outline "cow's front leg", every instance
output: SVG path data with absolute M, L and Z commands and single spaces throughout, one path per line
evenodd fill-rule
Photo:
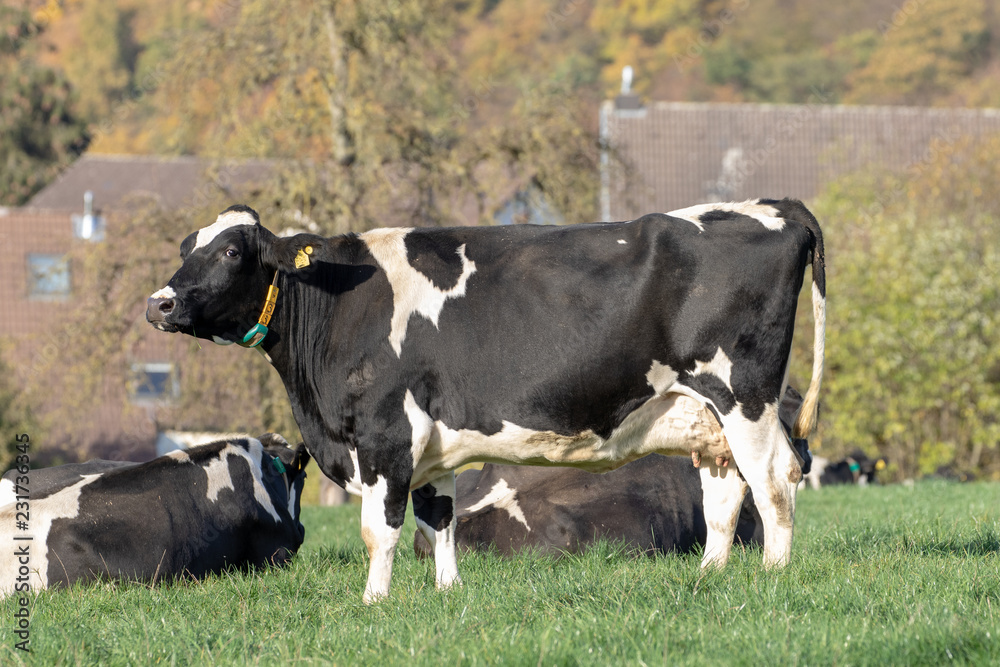
M 418 528 L 432 547 L 436 568 L 436 586 L 440 591 L 462 583 L 457 568 L 455 538 L 455 476 L 453 472 L 449 472 L 412 492 L 414 514 Z
M 370 559 L 369 575 L 362 601 L 368 604 L 388 596 L 391 578 L 393 561 L 405 514 L 408 491 L 408 484 L 389 483 L 384 477 L 379 477 L 374 485 L 362 484 L 362 514 L 361 519 L 362 537 L 366 545 Z
M 702 483 L 703 503 L 707 532 L 702 567 L 725 565 L 729 558 L 747 485 L 734 465 L 720 466 L 705 459 L 699 469 Z

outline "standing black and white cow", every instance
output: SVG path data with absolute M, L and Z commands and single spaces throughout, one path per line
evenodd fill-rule
M 420 489 L 414 509 L 418 525 L 434 546 L 437 586 L 444 589 L 459 581 L 454 545 L 454 468 L 471 461 L 574 466 L 593 471 L 607 471 L 649 453 L 688 453 L 693 442 L 704 443 L 702 475 L 708 533 L 703 565 L 726 563 L 742 500 L 749 483 L 765 526 L 764 563 L 779 566 L 789 562 L 799 465 L 778 420 L 777 407 L 785 386 L 798 294 L 810 262 L 815 326 L 813 374 L 794 434 L 802 437 L 813 429 L 823 365 L 825 286 L 822 234 L 814 216 L 797 200 L 761 200 L 705 205 L 622 223 L 439 229 L 392 228 L 326 238 L 305 234 L 280 239 L 261 225 L 257 213 L 245 205 L 230 207 L 212 224 L 190 235 L 181 245 L 182 267 L 147 303 L 147 321 L 160 330 L 260 348 L 282 378 L 305 443 L 325 474 L 362 497 L 362 534 L 371 558 L 365 602 L 387 595 L 409 492 Z M 716 456 L 731 456 L 735 466 L 717 466 Z M 716 419 L 702 419 L 704 405 Z
M 96 579 L 161 580 L 184 576 L 199 577 L 228 568 L 286 563 L 303 542 L 304 529 L 298 518 L 305 467 L 310 457 L 302 446 L 291 450 L 280 436 L 265 434 L 260 440 L 248 437 L 230 439 L 174 452 L 142 464 L 96 461 L 29 472 L 31 542 L 13 542 L 16 512 L 24 509 L 15 502 L 0 507 L 0 541 L 27 549 L 27 572 L 17 558 L 0 561 L 0 595 Z

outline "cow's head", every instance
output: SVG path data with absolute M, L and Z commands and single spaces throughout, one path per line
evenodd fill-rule
M 258 214 L 246 205 L 235 205 L 222 212 L 214 223 L 188 236 L 181 244 L 182 265 L 165 286 L 147 299 L 147 321 L 162 331 L 184 333 L 224 344 L 238 343 L 248 345 L 261 343 L 251 332 L 260 330 L 258 325 L 268 299 L 268 289 L 279 273 L 307 269 L 311 262 L 307 257 L 317 251 L 322 238 L 308 233 L 280 239 L 262 226 Z
M 305 470 L 311 458 L 302 443 L 293 449 L 279 434 L 267 433 L 258 437 L 264 448 L 265 457 L 262 463 L 262 476 L 269 493 L 277 506 L 287 509 L 289 517 L 292 521 L 298 537 L 296 548 L 300 545 L 304 536 L 304 528 L 299 520 L 302 492 L 306 476 Z M 284 511 L 279 511 L 284 516 Z

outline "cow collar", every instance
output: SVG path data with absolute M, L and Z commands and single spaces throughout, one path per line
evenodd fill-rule
M 288 477 L 287 470 L 279 457 L 272 457 L 272 464 L 275 469 L 282 477 L 286 490 L 286 496 L 290 495 L 290 482 Z
M 257 323 L 247 332 L 242 341 L 237 344 L 243 347 L 254 348 L 258 346 L 262 343 L 268 332 L 268 327 L 275 307 L 279 289 L 277 286 L 278 272 L 276 269 L 271 285 L 270 284 L 262 311 Z
M 851 457 L 846 458 L 850 472 L 852 473 L 853 479 L 855 483 L 859 480 L 860 476 L 860 465 L 855 459 Z

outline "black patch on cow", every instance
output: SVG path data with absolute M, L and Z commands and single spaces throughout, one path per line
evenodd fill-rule
M 722 415 L 728 415 L 736 406 L 736 400 L 732 392 L 718 376 L 710 373 L 704 373 L 698 375 L 680 378 L 680 383 L 692 389 L 713 402 Z
M 444 530 L 454 517 L 454 505 L 452 497 L 437 495 L 437 490 L 432 484 L 427 484 L 411 492 L 414 516 L 424 523 L 430 526 L 434 531 Z
M 188 256 L 195 246 L 198 233 L 195 232 L 188 235 L 182 242 L 180 248 L 180 256 L 183 260 Z
M 82 480 L 84 475 L 101 474 L 121 468 L 135 467 L 140 463 L 94 459 L 83 463 L 69 464 L 47 468 L 36 469 L 31 471 L 30 486 L 30 495 L 32 501 L 46 498 Z M 3 474 L 3 478 L 14 484 L 19 474 L 15 468 Z
M 779 216 L 788 221 L 794 221 L 803 225 L 812 237 L 813 253 L 813 280 L 817 287 L 821 296 L 826 297 L 825 270 L 825 254 L 823 236 L 818 222 L 813 214 L 798 200 L 785 198 L 781 200 L 767 199 L 761 199 L 758 203 L 772 206 L 777 209 Z
M 458 252 L 461 242 L 452 235 L 440 233 L 429 233 L 425 231 L 419 234 L 408 233 L 405 238 L 407 253 L 407 260 L 411 266 L 431 280 L 435 287 L 443 291 L 454 288 L 463 272 L 463 264 Z
M 722 421 L 717 409 L 713 404 L 709 403 L 705 405 L 714 416 L 721 429 L 722 426 Z
M 747 223 L 754 222 L 760 224 L 757 219 L 742 213 L 734 211 L 722 210 L 711 210 L 704 213 L 699 216 L 699 221 L 706 223 L 721 221 L 725 221 Z

